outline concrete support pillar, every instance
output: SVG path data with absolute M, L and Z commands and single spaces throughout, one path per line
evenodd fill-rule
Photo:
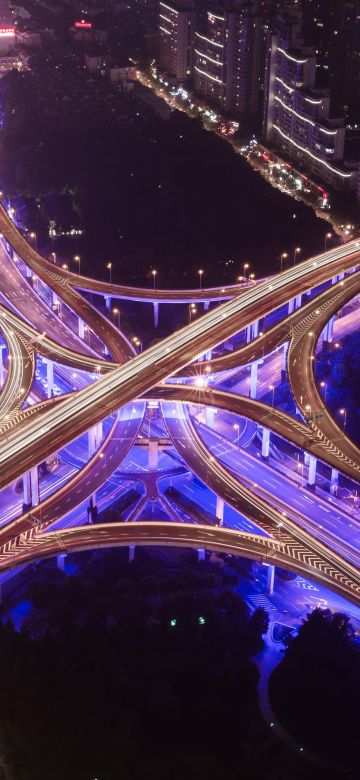
M 65 553 L 60 553 L 62 554 L 58 554 L 56 558 L 57 566 L 58 569 L 63 572 L 65 571 L 65 563 L 67 556 L 67 554 Z
M 266 588 L 268 596 L 273 594 L 274 587 L 275 567 L 274 565 L 273 565 L 268 565 L 267 568 L 267 584 Z
M 6 350 L 6 345 L 4 344 L 0 344 L 0 388 L 3 386 L 4 382 L 4 350 Z
M 204 561 L 205 559 L 205 549 L 200 548 L 199 547 L 197 551 L 198 555 L 198 561 Z
M 135 545 L 130 545 L 129 548 L 129 563 L 133 562 L 135 557 Z
M 157 328 L 158 328 L 159 322 L 159 303 L 158 301 L 154 301 L 153 303 L 154 323 L 154 327 Z
M 30 471 L 28 471 L 23 474 L 23 508 L 31 506 L 32 502 L 31 495 L 31 478 Z
M 88 457 L 91 458 L 95 452 L 96 450 L 96 426 L 93 426 L 92 428 L 88 430 Z
M 209 310 L 209 301 L 207 300 L 208 301 L 204 301 L 204 310 L 207 311 Z
M 218 525 L 222 526 L 223 525 L 224 513 L 224 501 L 221 497 L 217 496 L 216 499 L 216 518 Z
M 311 455 L 310 454 L 309 465 L 308 475 L 308 479 L 307 483 L 308 487 L 312 488 L 315 486 L 316 478 L 316 473 L 317 459 L 315 456 Z
M 47 387 L 47 398 L 51 398 L 53 394 L 53 385 L 54 375 L 53 362 L 47 358 L 46 363 Z
M 85 329 L 84 321 L 79 316 L 78 321 L 78 334 L 81 339 L 84 339 L 85 333 Z
M 256 399 L 257 395 L 257 380 L 258 366 L 258 362 L 252 362 L 251 365 L 250 386 L 250 398 L 255 399 Z
M 301 307 L 302 299 L 302 294 L 299 294 L 295 299 L 295 308 L 299 308 Z
M 248 325 L 246 329 L 246 343 L 249 343 L 251 340 L 251 325 Z
M 251 326 L 251 337 L 252 339 L 256 339 L 258 337 L 259 327 L 259 320 L 256 320 Z
M 270 430 L 264 427 L 262 427 L 262 443 L 261 454 L 262 458 L 266 460 L 269 458 L 270 444 Z
M 107 312 L 111 312 L 111 310 L 112 300 L 110 295 L 106 294 L 105 296 L 104 294 L 104 298 L 106 310 Z
M 98 449 L 101 445 L 103 438 L 103 425 L 102 421 L 100 421 L 96 424 L 95 428 L 96 434 L 96 448 Z
M 205 360 L 207 361 L 211 361 L 212 357 L 212 350 L 208 350 L 205 354 Z
M 205 412 L 206 425 L 210 428 L 214 429 L 214 415 L 215 417 L 214 408 L 212 407 L 206 407 Z
M 293 297 L 288 303 L 288 315 L 292 314 L 294 310 L 295 306 L 295 300 Z
M 338 486 L 339 472 L 337 469 L 333 468 L 332 467 L 331 472 L 330 491 L 333 495 L 337 493 Z
M 59 302 L 59 298 L 57 294 L 53 290 L 52 294 L 52 298 L 53 306 L 56 306 Z
M 27 278 L 31 278 L 33 274 L 32 269 L 28 266 L 26 266 L 26 274 Z
M 333 278 L 332 276 L 332 285 L 336 284 L 338 280 L 338 276 L 336 274 Z
M 305 466 L 308 466 L 310 461 L 310 456 L 308 452 L 304 452 L 304 462 Z
M 333 315 L 327 324 L 327 340 L 328 342 L 332 342 L 333 340 L 333 333 L 335 318 Z
M 31 482 L 31 501 L 33 507 L 39 504 L 40 497 L 39 496 L 39 486 L 38 467 L 36 466 L 31 468 L 30 472 Z
M 282 374 L 282 378 L 285 378 L 287 369 L 287 356 L 289 344 L 287 341 L 283 346 L 282 361 L 282 370 L 281 368 Z
M 158 453 L 159 455 L 158 440 L 149 440 L 148 457 L 148 466 L 149 470 L 156 470 L 158 467 Z

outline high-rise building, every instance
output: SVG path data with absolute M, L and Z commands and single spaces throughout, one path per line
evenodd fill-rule
M 0 53 L 5 54 L 15 47 L 15 31 L 14 22 L 10 6 L 9 0 L 0 0 Z
M 314 49 L 303 47 L 300 35 L 301 31 L 300 18 L 296 15 L 285 14 L 277 18 L 275 30 L 269 37 L 264 124 L 264 135 L 268 143 L 272 144 L 282 151 L 284 155 L 292 159 L 323 181 L 338 189 L 351 188 L 354 184 L 354 173 L 344 168 L 343 163 L 345 131 L 343 118 L 332 117 L 330 113 L 330 95 L 328 91 L 316 87 L 316 58 Z
M 192 4 L 184 2 L 165 3 L 160 0 L 159 22 L 160 40 L 160 65 L 164 72 L 173 77 L 178 81 L 183 81 L 189 78 L 192 72 L 192 61 L 194 30 L 194 10 Z
M 360 111 L 360 0 L 302 0 L 304 23 L 304 37 L 307 43 L 314 46 L 317 56 L 317 66 L 319 82 L 330 88 L 334 108 L 345 113 L 358 120 Z
M 261 40 L 261 17 L 259 13 L 258 0 L 240 0 L 224 11 L 207 11 L 207 28 L 205 36 L 197 31 L 195 35 L 194 70 L 195 90 L 224 110 L 239 115 L 253 115 L 258 108 Z

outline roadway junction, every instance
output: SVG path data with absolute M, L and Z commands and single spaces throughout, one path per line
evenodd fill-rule
M 357 485 L 360 480 L 359 450 L 327 408 L 315 381 L 314 366 L 320 343 L 333 340 L 334 316 L 360 293 L 360 242 L 355 240 L 322 253 L 269 278 L 220 288 L 171 291 L 130 287 L 87 278 L 51 264 L 32 247 L 0 205 L 0 385 L 0 510 L 14 491 L 21 489 L 21 499 L 0 514 L 0 572 L 19 567 L 33 560 L 74 551 L 107 546 L 170 545 L 229 552 L 293 570 L 332 589 L 355 604 L 360 605 L 359 530 L 356 518 L 335 499 L 339 473 Z M 111 318 L 112 301 L 123 299 L 153 306 L 156 326 L 162 304 L 204 305 L 204 314 L 141 352 Z M 267 468 L 274 436 L 305 458 L 309 501 L 317 501 L 317 513 L 295 505 L 289 473 L 283 475 L 282 491 L 247 476 L 247 453 L 240 429 L 250 430 L 261 439 L 262 468 Z M 108 484 L 107 501 L 110 506 L 122 490 L 114 475 L 121 473 L 124 485 L 131 481 L 122 468 L 131 450 L 138 444 L 148 448 L 148 468 L 139 480 L 153 503 L 153 518 L 142 519 L 143 498 L 125 522 L 86 522 L 95 518 L 99 491 Z M 175 452 L 175 463 L 208 486 L 217 499 L 213 521 L 202 522 L 176 507 L 160 490 L 165 475 L 158 466 L 159 445 Z M 257 397 L 263 366 L 280 355 L 279 381 L 287 375 L 296 409 L 294 416 L 274 407 Z M 231 427 L 238 431 L 236 450 L 240 465 L 213 454 L 209 443 L 195 422 L 203 414 L 209 434 L 215 426 L 214 414 L 220 412 L 237 421 Z M 87 444 L 80 460 L 40 496 L 39 479 L 42 465 L 66 451 L 74 461 L 86 440 Z M 328 495 L 316 489 L 318 462 L 331 470 Z M 245 374 L 235 393 L 224 389 L 223 378 Z M 243 522 L 229 524 L 224 520 L 224 507 L 231 507 Z M 157 409 L 158 427 L 143 434 L 149 423 L 149 409 Z M 105 312 L 86 297 L 91 292 L 91 300 L 104 301 Z M 329 514 L 328 522 L 316 522 L 320 512 Z M 231 342 L 231 352 L 223 347 Z

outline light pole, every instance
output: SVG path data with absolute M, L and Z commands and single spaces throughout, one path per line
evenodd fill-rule
M 332 238 L 333 233 L 329 232 L 325 234 L 324 245 L 324 250 L 326 253 L 327 245 L 327 241 Z
M 154 291 L 156 288 L 156 282 L 157 270 L 155 269 L 152 270 L 153 281 L 153 285 Z
M 107 266 L 106 266 L 109 271 L 109 279 L 110 285 L 112 282 L 112 263 L 111 262 L 107 263 Z
M 120 309 L 118 308 L 113 308 L 112 312 L 117 318 L 117 323 L 119 330 L 120 328 Z
M 204 272 L 203 269 L 199 269 L 198 271 L 199 279 L 199 287 L 201 290 L 202 286 L 202 277 Z
M 275 387 L 272 383 L 269 387 L 269 390 L 273 391 L 272 392 L 272 408 L 274 405 L 274 395 Z
M 30 235 L 30 238 L 34 241 L 36 252 L 37 250 L 37 236 L 35 232 L 32 232 L 28 235 Z
M 280 268 L 282 273 L 283 267 L 283 260 L 286 259 L 287 259 L 288 255 L 286 252 L 282 252 L 280 255 Z
M 236 432 L 236 436 L 235 443 L 239 448 L 239 436 L 240 428 L 239 424 L 234 424 L 233 427 Z
M 51 258 L 52 256 L 53 263 L 56 264 L 56 253 L 54 252 L 53 251 L 50 255 Z
M 189 311 L 188 320 L 189 324 L 191 323 L 192 319 L 192 315 L 195 315 L 197 311 L 197 308 L 195 304 L 194 303 L 190 303 L 192 304 L 189 304 Z
M 62 268 L 67 271 L 68 269 L 68 265 L 64 263 L 63 265 L 62 263 Z
M 74 256 L 74 261 L 78 263 L 78 274 L 80 277 L 81 271 L 81 259 L 79 255 L 75 255 L 77 256 Z
M 347 409 L 345 408 L 341 408 L 339 411 L 340 415 L 342 415 L 344 419 L 343 429 L 346 430 L 347 418 Z
M 294 254 L 293 261 L 294 267 L 296 263 L 296 258 L 301 252 L 301 247 L 297 247 L 294 250 Z
M 142 350 L 142 342 L 137 337 L 133 337 L 132 340 L 135 345 L 135 346 L 139 348 L 139 352 L 143 351 Z
M 250 268 L 250 264 L 248 263 L 244 263 L 243 267 L 244 271 L 244 278 L 247 279 L 247 275 L 246 273 L 249 268 Z

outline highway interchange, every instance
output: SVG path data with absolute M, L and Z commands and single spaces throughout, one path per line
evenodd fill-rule
M 330 533 L 294 507 L 259 487 L 212 456 L 195 428 L 188 405 L 198 403 L 246 417 L 359 482 L 360 461 L 358 448 L 340 429 L 324 405 L 314 380 L 314 353 L 320 335 L 329 318 L 360 291 L 360 242 L 349 242 L 258 283 L 208 290 L 164 291 L 126 287 L 87 279 L 56 267 L 36 253 L 1 206 L 0 227 L 3 238 L 0 248 L 0 331 L 8 353 L 8 368 L 0 398 L 0 489 L 6 487 L 109 417 L 110 429 L 83 467 L 52 495 L 26 512 L 0 527 L 0 567 L 1 571 L 50 554 L 107 545 L 168 544 L 226 550 L 290 568 L 326 585 L 359 605 L 360 601 L 359 550 L 338 532 Z M 146 412 L 146 401 L 160 402 L 169 436 L 188 467 L 223 500 L 253 522 L 260 532 L 249 533 L 219 526 L 171 522 L 142 522 L 71 526 L 71 512 L 94 493 L 119 466 L 137 438 Z M 200 301 L 218 303 L 203 316 L 135 356 L 130 340 L 78 292 L 91 291 L 100 295 L 154 303 Z M 287 373 L 301 418 L 295 418 L 254 399 L 214 389 L 210 384 L 216 372 L 262 360 L 269 353 L 288 342 Z M 87 385 L 46 401 L 36 395 L 34 381 L 35 355 L 42 356 L 66 373 L 70 368 L 93 373 Z M 312 298 L 249 343 L 226 356 L 194 363 L 203 355 L 299 296 L 313 290 Z M 80 321 L 93 334 L 87 345 L 81 335 Z M 320 419 L 307 419 L 308 409 L 323 409 Z M 205 379 L 199 388 L 191 384 L 194 375 Z M 63 517 L 63 527 L 50 530 Z M 31 406 L 25 408 L 24 401 L 31 396 Z

